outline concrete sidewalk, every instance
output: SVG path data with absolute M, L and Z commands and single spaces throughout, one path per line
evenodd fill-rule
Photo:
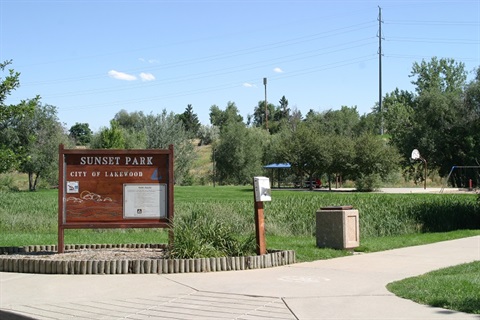
M 397 297 L 386 290 L 385 286 L 390 282 L 445 267 L 480 260 L 480 236 L 427 245 L 298 264 L 281 267 L 245 271 L 156 275 L 51 275 L 8 273 L 0 273 L 0 319 L 174 319 L 478 319 L 479 315 L 472 315 L 420 305 Z

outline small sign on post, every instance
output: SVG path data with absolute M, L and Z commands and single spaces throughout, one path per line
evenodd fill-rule
M 255 213 L 255 228 L 256 232 L 257 254 L 262 255 L 267 253 L 266 247 L 264 219 L 264 212 L 263 201 L 271 201 L 271 190 L 269 178 L 265 177 L 254 177 L 254 191 Z

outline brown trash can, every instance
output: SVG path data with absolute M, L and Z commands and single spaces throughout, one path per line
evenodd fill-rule
M 316 241 L 317 247 L 323 248 L 344 249 L 354 249 L 360 245 L 359 212 L 351 206 L 333 206 L 331 207 L 323 207 L 316 212 Z

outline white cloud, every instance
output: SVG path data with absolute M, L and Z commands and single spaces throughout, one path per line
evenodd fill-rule
M 276 73 L 283 73 L 284 72 L 281 68 L 277 67 L 272 70 Z
M 155 59 L 151 59 L 139 58 L 138 60 L 145 63 L 156 64 L 160 63 L 159 62 L 159 60 Z
M 250 88 L 251 88 L 256 86 L 250 83 L 243 83 L 243 87 Z
M 149 73 L 142 73 L 144 72 L 140 73 L 140 75 L 139 75 L 142 81 L 151 81 L 155 80 L 155 76 L 153 74 Z
M 110 70 L 108 73 L 108 75 L 112 78 L 120 80 L 131 81 L 133 81 L 137 79 L 137 77 L 136 76 L 121 72 L 114 70 Z

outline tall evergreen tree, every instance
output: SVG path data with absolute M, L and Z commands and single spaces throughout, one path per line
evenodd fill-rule
M 179 116 L 180 121 L 182 122 L 185 129 L 189 134 L 192 137 L 197 137 L 200 126 L 200 122 L 199 122 L 197 114 L 193 113 L 193 108 L 191 104 L 188 104 L 186 110 L 181 114 Z

